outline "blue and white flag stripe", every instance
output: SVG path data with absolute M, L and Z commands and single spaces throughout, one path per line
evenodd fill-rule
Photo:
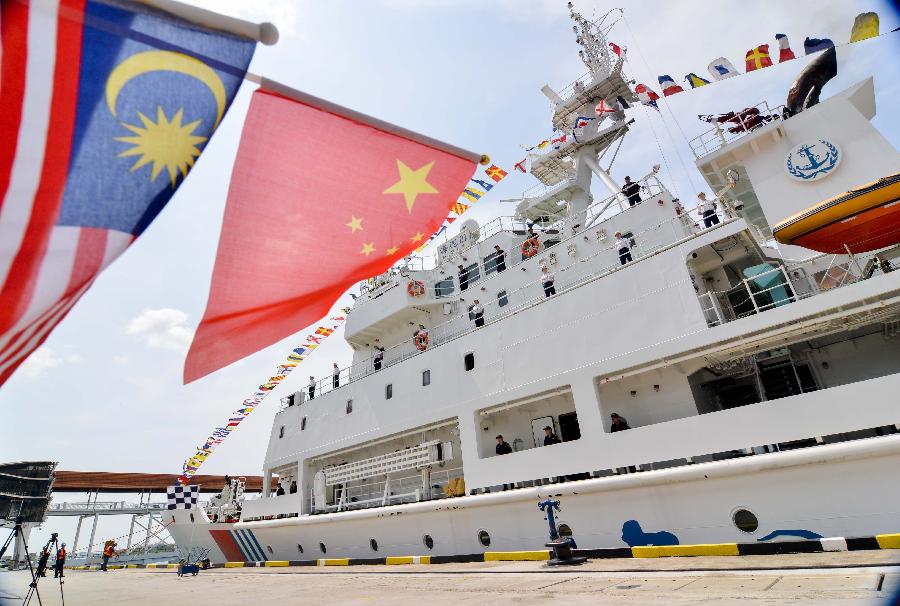
M 267 558 L 262 547 L 251 530 L 236 529 L 229 531 L 246 561 L 267 561 Z

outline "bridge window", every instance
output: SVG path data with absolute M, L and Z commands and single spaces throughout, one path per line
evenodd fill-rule
M 422 386 L 426 386 L 430 385 L 431 379 L 430 373 L 430 369 L 425 369 L 427 370 L 422 371 Z
M 440 297 L 447 296 L 453 293 L 455 288 L 453 278 L 448 278 L 437 282 L 436 282 L 434 286 L 435 290 L 435 297 Z
M 467 353 L 464 357 L 464 365 L 465 371 L 470 371 L 474 369 L 475 365 L 474 353 Z

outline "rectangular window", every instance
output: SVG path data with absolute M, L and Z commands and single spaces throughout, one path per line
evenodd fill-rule
M 422 386 L 426 386 L 430 385 L 430 369 L 425 369 L 427 370 L 422 371 Z
M 468 272 L 468 283 L 470 287 L 479 280 L 481 276 L 479 267 L 478 263 L 470 264 L 466 269 Z
M 464 357 L 464 363 L 465 371 L 470 371 L 474 369 L 475 365 L 474 353 L 467 353 Z
M 505 307 L 508 303 L 508 298 L 506 290 L 501 291 L 497 294 L 497 298 L 499 307 Z
M 448 296 L 454 292 L 454 282 L 452 278 L 448 278 L 435 283 L 435 296 L 437 297 Z
M 387 384 L 385 388 L 385 399 L 391 399 L 393 394 L 392 391 L 392 384 Z

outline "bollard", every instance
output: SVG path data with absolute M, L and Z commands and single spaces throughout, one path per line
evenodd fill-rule
M 553 500 L 549 498 L 538 503 L 538 506 L 541 511 L 546 511 L 549 530 L 550 541 L 544 545 L 552 550 L 552 557 L 548 562 L 548 566 L 573 565 L 583 564 L 588 559 L 584 556 L 572 556 L 572 549 L 576 547 L 575 541 L 570 537 L 560 537 L 558 533 L 555 521 L 554 511 L 560 511 L 560 504 L 559 500 Z

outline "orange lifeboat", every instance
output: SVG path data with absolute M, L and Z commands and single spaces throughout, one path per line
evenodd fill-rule
M 896 173 L 828 199 L 778 223 L 773 229 L 773 235 L 778 242 L 796 245 L 825 253 L 844 253 L 848 247 L 852 253 L 867 252 L 900 243 L 900 173 Z

